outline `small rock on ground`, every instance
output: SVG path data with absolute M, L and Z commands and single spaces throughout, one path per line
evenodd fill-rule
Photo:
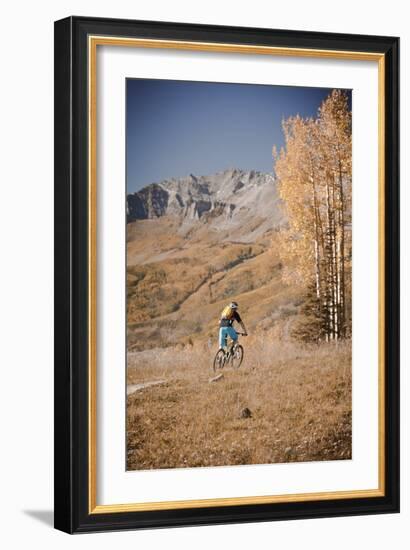
M 245 407 L 245 408 L 241 410 L 240 417 L 243 418 L 250 418 L 252 417 L 252 413 L 249 408 Z

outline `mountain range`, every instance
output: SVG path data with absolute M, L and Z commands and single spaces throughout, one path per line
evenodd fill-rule
M 196 222 L 200 221 L 220 230 L 234 230 L 239 227 L 247 226 L 256 220 L 261 222 L 260 232 L 282 224 L 284 220 L 277 191 L 277 187 L 273 175 L 256 171 L 246 171 L 235 169 L 229 169 L 209 176 L 199 176 L 191 175 L 177 179 L 170 179 L 148 185 L 138 191 L 127 196 L 127 222 L 131 223 L 137 220 L 152 219 L 168 216 L 178 219 L 181 224 L 192 226 Z

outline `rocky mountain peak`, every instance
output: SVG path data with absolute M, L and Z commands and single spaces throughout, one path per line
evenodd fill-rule
M 230 168 L 207 176 L 196 176 L 192 174 L 182 178 L 174 178 L 157 183 L 150 184 L 138 191 L 127 196 L 127 218 L 128 222 L 144 219 L 153 219 L 165 216 L 177 217 L 183 223 L 193 222 L 201 220 L 208 223 L 218 224 L 222 226 L 232 220 L 240 223 L 245 218 L 256 217 L 269 219 L 279 223 L 283 217 L 278 204 L 278 199 L 276 184 L 273 175 L 252 170 L 246 171 L 235 168 Z

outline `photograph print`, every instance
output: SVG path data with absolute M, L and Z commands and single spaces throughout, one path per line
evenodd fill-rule
M 323 88 L 143 79 L 126 79 L 127 384 L 126 439 L 127 470 L 208 467 L 339 460 L 352 459 L 352 90 Z

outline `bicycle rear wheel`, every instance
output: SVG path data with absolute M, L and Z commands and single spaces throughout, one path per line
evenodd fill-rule
M 239 344 L 237 344 L 233 350 L 231 359 L 232 367 L 236 369 L 240 367 L 242 363 L 244 355 L 244 351 L 243 347 Z
M 217 372 L 218 370 L 223 368 L 225 363 L 225 353 L 223 349 L 219 349 L 215 356 L 213 363 L 213 368 L 214 372 Z

